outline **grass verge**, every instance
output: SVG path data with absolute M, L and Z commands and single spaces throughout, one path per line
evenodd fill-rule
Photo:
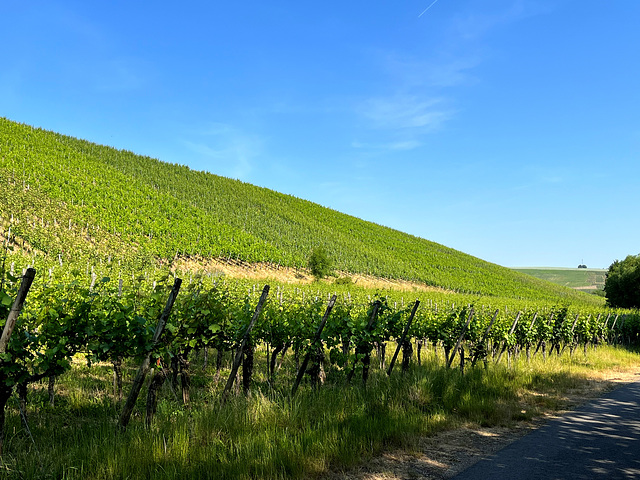
M 570 406 L 573 393 L 593 387 L 607 388 L 610 380 L 624 372 L 636 371 L 639 355 L 620 348 L 602 347 L 596 350 L 543 360 L 538 356 L 530 363 L 523 359 L 513 361 L 511 368 L 501 365 L 480 366 L 461 374 L 459 370 L 445 368 L 433 355 L 404 374 L 398 372 L 389 377 L 382 371 L 374 370 L 366 388 L 359 385 L 345 386 L 338 374 L 316 392 L 305 384 L 294 398 L 289 395 L 288 376 L 272 388 L 260 381 L 249 397 L 238 395 L 221 408 L 218 401 L 221 383 L 212 382 L 213 372 L 208 369 L 193 376 L 192 408 L 181 407 L 168 385 L 164 388 L 153 428 L 144 429 L 142 402 L 126 432 L 117 431 L 116 423 L 119 407 L 110 390 L 110 370 L 107 366 L 79 367 L 59 379 L 56 407 L 49 407 L 45 384 L 31 391 L 28 411 L 29 433 L 20 418 L 16 402 L 10 401 L 6 428 L 5 451 L 1 473 L 2 478 L 110 479 L 295 478 L 318 476 L 329 469 L 348 469 L 385 450 L 399 448 L 413 449 L 420 437 L 462 425 L 505 426 Z

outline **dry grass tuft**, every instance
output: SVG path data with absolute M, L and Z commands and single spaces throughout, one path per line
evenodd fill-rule
M 179 257 L 173 262 L 174 270 L 217 275 L 237 279 L 272 281 L 289 284 L 309 284 L 314 282 L 314 278 L 307 269 L 298 269 L 267 263 L 248 263 L 243 261 L 192 257 Z M 386 289 L 411 292 L 429 292 L 454 293 L 439 287 L 429 286 L 423 283 L 409 281 L 398 279 L 388 279 L 369 275 L 353 274 L 346 272 L 336 272 L 338 278 L 350 278 L 353 285 L 364 288 L 373 289 Z M 333 283 L 333 279 L 320 280 L 325 283 Z

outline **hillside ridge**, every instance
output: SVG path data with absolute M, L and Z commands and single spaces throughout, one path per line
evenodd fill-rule
M 251 263 L 267 263 L 299 269 L 305 267 L 309 252 L 319 244 L 328 251 L 337 269 L 353 274 L 409 281 L 459 292 L 519 298 L 563 298 L 581 300 L 574 292 L 491 263 L 427 240 L 348 215 L 293 196 L 219 176 L 48 131 L 2 118 L 0 122 L 0 221 L 5 237 L 10 227 L 17 241 L 30 245 L 50 261 L 89 263 L 115 261 L 125 264 L 156 264 L 161 261 L 181 257 L 236 259 Z

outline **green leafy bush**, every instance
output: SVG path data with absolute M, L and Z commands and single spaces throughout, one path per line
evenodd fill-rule
M 308 261 L 308 266 L 313 276 L 318 280 L 330 275 L 332 272 L 332 263 L 326 251 L 323 247 L 316 247 L 312 251 Z
M 621 261 L 616 260 L 609 268 L 604 288 L 609 306 L 620 308 L 640 308 L 640 254 L 635 256 L 629 255 L 625 260 Z

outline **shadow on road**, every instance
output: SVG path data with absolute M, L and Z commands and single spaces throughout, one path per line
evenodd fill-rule
M 541 428 L 513 443 L 491 457 L 480 461 L 454 478 L 458 480 L 515 479 L 570 479 L 575 480 L 601 478 L 614 479 L 640 478 L 640 381 L 622 387 L 578 409 L 550 422 Z

